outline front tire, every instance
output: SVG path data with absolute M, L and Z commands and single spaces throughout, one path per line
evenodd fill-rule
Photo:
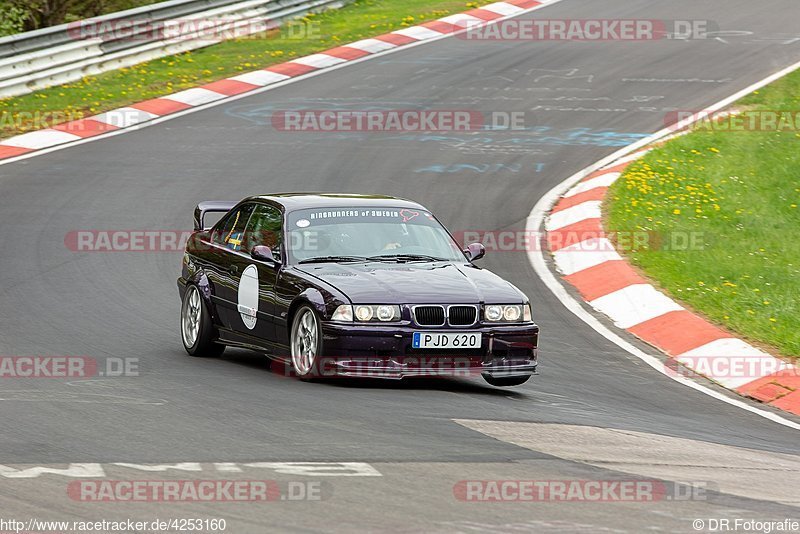
M 290 334 L 291 358 L 294 374 L 301 379 L 307 380 L 313 377 L 316 373 L 315 367 L 319 357 L 322 353 L 322 332 L 320 319 L 315 311 L 309 305 L 303 305 L 295 313 Z
M 188 285 L 184 294 L 181 309 L 181 335 L 184 347 L 188 354 L 199 357 L 214 357 L 219 356 L 225 351 L 225 346 L 213 342 L 214 329 L 208 308 L 196 285 Z
M 493 377 L 488 374 L 482 374 L 483 378 L 491 385 L 498 387 L 511 387 L 520 385 L 525 383 L 530 379 L 530 375 L 525 376 L 507 377 Z

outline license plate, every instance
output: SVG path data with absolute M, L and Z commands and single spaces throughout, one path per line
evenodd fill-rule
M 478 333 L 452 333 L 430 332 L 416 332 L 413 334 L 412 347 L 416 349 L 459 349 L 457 348 L 471 349 L 480 348 L 482 343 L 482 334 Z

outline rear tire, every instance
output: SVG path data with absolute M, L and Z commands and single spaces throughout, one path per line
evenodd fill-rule
M 201 357 L 212 357 L 221 356 L 226 346 L 213 342 L 214 330 L 209 310 L 197 287 L 193 285 L 188 285 L 184 294 L 181 309 L 181 335 L 185 351 L 192 356 Z
M 530 375 L 526 376 L 508 377 L 493 377 L 487 374 L 482 374 L 483 378 L 491 385 L 498 387 L 509 387 L 518 386 L 525 383 L 530 379 Z

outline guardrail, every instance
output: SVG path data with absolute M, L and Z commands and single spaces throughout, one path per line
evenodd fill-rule
M 284 21 L 326 8 L 337 8 L 352 0 L 173 0 L 72 23 L 0 38 L 0 98 L 16 96 L 47 87 L 71 82 L 87 76 L 218 43 L 233 35 L 239 37 L 275 28 Z

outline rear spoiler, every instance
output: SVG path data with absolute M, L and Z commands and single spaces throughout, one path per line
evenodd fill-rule
M 229 211 L 239 203 L 239 201 L 203 201 L 197 205 L 194 211 L 194 227 L 195 231 L 205 230 L 204 221 L 205 215 L 210 212 L 218 212 L 225 213 Z

